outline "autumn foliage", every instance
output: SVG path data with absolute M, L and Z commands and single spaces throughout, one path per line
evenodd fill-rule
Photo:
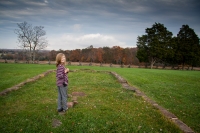
M 114 46 L 110 48 L 111 47 L 106 47 L 94 48 L 92 45 L 84 49 L 66 50 L 61 50 L 57 51 L 53 50 L 49 52 L 49 57 L 51 61 L 55 60 L 55 55 L 59 52 L 63 52 L 66 56 L 67 61 L 78 62 L 86 62 L 103 63 L 108 63 L 119 64 L 123 64 L 127 65 L 129 64 L 133 64 L 137 65 L 139 62 L 136 56 L 137 48 L 123 48 L 119 46 Z

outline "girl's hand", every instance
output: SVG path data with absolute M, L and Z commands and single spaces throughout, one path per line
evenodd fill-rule
M 66 68 L 65 71 L 65 73 L 68 73 L 69 72 L 69 68 Z

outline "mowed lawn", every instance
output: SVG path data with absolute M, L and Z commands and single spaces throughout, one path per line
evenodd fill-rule
M 55 66 L 51 65 L 47 65 L 29 64 L 16 64 L 0 63 L 0 91 L 2 91 L 19 83 L 24 81 L 29 78 L 36 76 L 50 69 L 55 69 Z
M 196 132 L 200 132 L 200 78 L 200 71 L 193 71 L 171 70 L 158 70 L 152 69 L 154 70 L 144 69 L 135 69 L 130 71 L 129 69 L 124 69 L 123 71 L 118 69 L 117 73 L 124 77 L 129 83 L 142 91 L 149 97 L 160 105 L 167 109 L 174 114 L 181 120 L 194 130 Z
M 200 76 L 200 71 L 174 70 L 153 69 L 131 68 L 121 68 L 99 67 L 85 67 L 87 68 L 91 68 L 97 70 L 102 70 L 106 69 L 108 71 L 115 71 L 125 79 L 127 80 L 130 85 L 134 86 L 143 92 L 149 97 L 160 105 L 162 106 L 174 114 L 196 132 L 200 132 Z M 80 66 L 75 68 L 80 69 Z
M 0 116 L 0 128 L 1 132 L 48 132 L 46 133 L 55 132 L 126 132 L 172 132 L 170 133 L 182 132 L 174 124 L 161 115 L 159 111 L 147 103 L 141 98 L 135 96 L 133 92 L 124 89 L 112 75 L 106 73 L 87 71 L 78 71 L 69 73 L 69 84 L 68 93 L 77 92 L 83 92 L 87 95 L 83 97 L 78 97 L 78 104 L 73 108 L 69 109 L 65 115 L 59 115 L 56 110 L 57 106 L 57 90 L 55 84 L 55 72 L 35 82 L 26 84 L 26 85 L 17 91 L 12 92 L 5 96 L 0 96 L 0 107 L 1 111 Z M 54 128 L 51 123 L 56 120 L 58 120 L 63 123 L 59 126 Z M 71 101 L 70 97 L 67 101 Z
M 200 84 L 200 71 L 192 71 L 170 70 L 147 69 L 129 68 L 115 68 L 105 67 L 83 66 L 68 66 L 71 70 L 75 69 L 79 70 L 80 69 L 91 69 L 105 71 L 115 71 L 128 81 L 129 84 L 136 87 L 145 93 L 149 97 L 155 101 L 160 105 L 164 107 L 174 114 L 185 123 L 189 126 L 196 132 L 200 132 L 200 116 L 199 112 L 200 108 L 200 90 L 199 92 Z M 25 77 L 22 75 L 27 73 L 31 68 L 43 72 L 49 69 L 55 69 L 55 65 L 45 65 L 23 64 L 7 64 L 7 68 L 11 67 L 13 68 L 23 68 L 28 66 L 29 70 L 23 72 L 19 69 L 14 72 L 11 68 L 9 72 L 13 74 L 18 73 L 22 73 L 18 76 Z M 77 84 L 82 81 L 77 82 L 79 80 L 73 79 L 73 75 L 77 73 L 75 71 L 68 76 L 72 76 L 70 80 L 72 86 L 79 88 Z M 92 72 L 80 72 L 81 76 L 80 77 L 84 75 L 86 79 L 90 79 L 88 74 Z M 103 83 L 95 85 L 97 88 L 106 85 L 109 89 L 109 85 Z M 96 82 L 92 80 L 96 77 L 100 77 L 93 74 L 92 78 L 90 82 L 96 84 Z M 2 69 L 6 70 L 8 69 L 4 68 L 5 64 L 0 64 L 0 72 Z M 141 125 L 137 127 L 140 129 L 139 131 L 143 131 L 149 132 L 146 130 L 142 130 Z M 163 128 L 154 130 L 160 132 L 164 130 Z M 146 104 L 142 99 L 133 97 L 138 100 L 142 100 L 144 102 L 137 102 Z M 135 126 L 131 131 L 138 131 Z M 7 96 L 14 95 L 17 92 L 13 92 Z M 4 80 L 1 75 L 2 80 L 0 81 L 2 84 Z M 126 93 L 131 93 L 133 92 L 126 91 Z M 143 118 L 144 121 L 150 121 L 148 120 Z M 127 98 L 131 100 L 135 101 L 129 97 Z M 7 73 L 3 73 L 3 78 L 4 76 Z M 31 77 L 31 75 L 27 75 L 27 77 Z M 131 110 L 135 110 L 134 106 Z M 54 99 L 56 101 L 56 94 Z M 83 82 L 87 83 L 84 79 Z M 170 132 L 171 130 L 167 131 L 165 132 Z M 70 88 L 69 86 L 69 91 L 71 91 Z M 98 73 L 101 75 L 103 73 Z M 23 77 L 22 80 L 23 82 Z M 6 84 L 5 87 L 6 89 Z M 158 118 L 153 118 L 156 119 Z

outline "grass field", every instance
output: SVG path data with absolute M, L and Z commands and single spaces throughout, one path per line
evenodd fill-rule
M 13 86 L 29 78 L 33 77 L 46 71 L 50 69 L 55 69 L 55 66 L 51 65 L 46 65 L 24 64 L 10 64 L 0 63 L 0 75 L 1 73 L 0 80 L 0 91 L 5 90 L 5 89 Z
M 129 81 L 129 83 L 138 88 L 142 91 L 149 97 L 155 101 L 160 105 L 164 107 L 174 114 L 181 120 L 197 132 L 200 132 L 200 77 L 200 71 L 184 71 L 162 70 L 151 70 L 145 69 L 138 71 L 133 71 L 131 72 L 127 69 L 123 71 L 116 71 L 122 76 Z
M 79 104 L 74 108 L 68 111 L 67 116 L 71 116 L 70 121 L 66 117 L 58 116 L 55 109 L 56 107 L 56 99 L 57 95 L 55 87 L 54 74 L 53 74 L 34 83 L 31 83 L 25 86 L 16 92 L 12 92 L 6 96 L 0 97 L 1 109 L 7 111 L 1 111 L 1 125 L 11 125 L 9 131 L 18 131 L 22 130 L 29 131 L 33 130 L 32 128 L 32 124 L 39 129 L 35 131 L 43 131 L 43 122 L 49 127 L 47 131 L 57 132 L 65 130 L 77 132 L 85 130 L 89 132 L 99 129 L 99 132 L 111 130 L 111 132 L 127 130 L 127 132 L 141 132 L 180 132 L 176 127 L 160 115 L 157 110 L 156 110 L 146 103 L 140 98 L 134 96 L 132 92 L 126 91 L 116 81 L 113 77 L 107 74 L 87 72 L 79 72 L 74 72 L 69 74 L 70 81 L 69 92 L 76 91 L 83 91 L 89 94 L 87 97 L 81 98 Z M 70 69 L 88 69 L 114 71 L 121 75 L 123 77 L 132 85 L 138 88 L 162 106 L 166 108 L 189 126 L 196 132 L 200 132 L 200 116 L 199 112 L 200 108 L 200 94 L 199 90 L 200 86 L 200 72 L 196 71 L 183 71 L 147 69 L 98 67 L 88 66 L 69 66 Z M 1 78 L 1 83 L 5 89 L 10 85 L 3 83 L 12 76 L 6 76 L 7 72 L 18 75 L 21 80 L 16 81 L 15 84 L 49 69 L 55 69 L 55 65 L 11 64 L 0 64 Z M 55 129 L 51 127 L 51 122 L 53 118 L 59 119 L 63 122 L 62 126 Z M 10 130 L 15 127 L 18 119 L 21 119 L 21 128 Z M 74 121 L 73 128 L 67 127 Z M 1 126 L 1 130 L 7 130 L 5 126 Z M 27 118 L 33 115 L 30 122 Z M 37 120 L 35 120 L 37 116 L 42 116 Z M 10 82 L 16 79 L 14 76 Z M 39 125 L 35 124 L 39 121 L 41 121 Z M 22 122 L 27 119 L 28 122 Z M 51 83 L 44 84 L 49 81 Z M 101 114 L 105 111 L 105 115 Z M 90 122 L 92 126 L 88 125 Z M 29 128 L 23 129 L 26 127 L 31 127 Z M 89 119 L 88 123 L 86 119 Z M 82 123 L 87 123 L 86 125 Z
M 196 132 L 200 132 L 200 76 L 200 71 L 193 71 L 171 70 L 149 69 L 127 68 L 112 68 L 106 67 L 108 68 L 101 67 L 89 67 L 91 68 L 97 70 L 103 70 L 114 71 L 121 75 L 122 77 L 128 81 L 128 83 L 144 92 L 145 94 L 160 105 L 164 107 L 174 114 L 181 120 L 194 130 Z M 81 69 L 77 65 L 76 69 Z

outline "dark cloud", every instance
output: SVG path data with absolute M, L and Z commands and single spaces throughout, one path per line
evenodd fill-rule
M 94 34 L 99 33 L 104 34 L 108 34 L 122 40 L 128 44 L 126 45 L 134 45 L 135 47 L 137 36 L 140 35 L 145 34 L 144 32 L 147 27 L 151 27 L 155 22 L 159 22 L 163 24 L 175 35 L 178 33 L 179 29 L 183 24 L 187 24 L 194 29 L 197 34 L 200 35 L 200 25 L 199 27 L 200 19 L 199 15 L 200 9 L 200 0 L 55 0 L 9 0 L 0 0 L 0 35 L 3 36 L 2 38 L 8 38 L 10 34 L 13 34 L 13 29 L 17 28 L 16 23 L 19 23 L 25 21 L 34 25 L 40 25 L 45 26 L 48 35 L 71 33 L 69 34 L 77 34 L 76 32 L 84 34 Z M 5 32 L 8 33 L 5 37 Z M 6 45 L 0 43 L 0 45 Z M 15 42 L 12 43 L 15 45 Z

